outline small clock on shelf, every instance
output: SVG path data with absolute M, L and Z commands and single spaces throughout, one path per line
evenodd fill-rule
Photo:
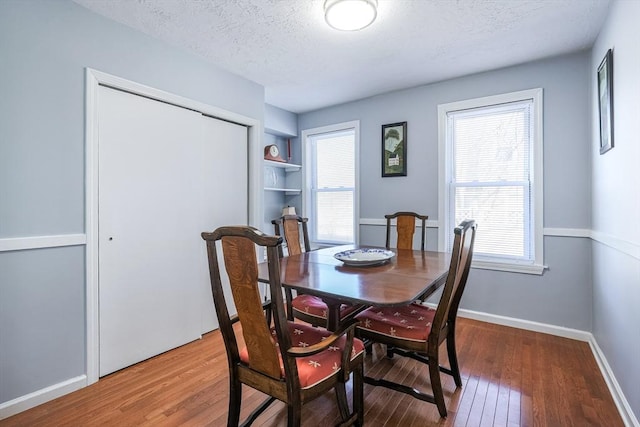
M 285 160 L 281 157 L 280 152 L 280 151 L 277 145 L 273 144 L 264 147 L 264 159 L 267 160 L 275 161 L 280 162 L 285 162 Z

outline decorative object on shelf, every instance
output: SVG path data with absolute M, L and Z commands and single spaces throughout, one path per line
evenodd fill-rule
M 397 123 L 382 125 L 382 177 L 407 176 L 407 121 Z
M 296 212 L 295 207 L 289 206 L 283 208 L 282 213 L 283 217 L 285 215 L 296 215 Z
M 290 139 L 287 139 L 287 153 L 288 157 L 287 161 L 290 162 L 291 162 L 291 157 L 292 159 L 291 152 L 291 143 Z
M 355 31 L 363 29 L 373 23 L 377 15 L 377 0 L 325 0 L 324 6 L 325 16 L 325 20 L 329 26 L 335 29 L 345 31 Z
M 598 88 L 599 121 L 600 125 L 600 154 L 604 154 L 614 146 L 613 133 L 613 61 L 612 50 L 609 49 L 597 70 Z
M 285 160 L 280 156 L 280 152 L 279 148 L 276 144 L 272 144 L 264 147 L 264 159 L 269 160 L 281 162 L 285 162 Z
M 278 175 L 273 167 L 267 167 L 265 168 L 264 169 L 264 186 L 269 188 L 273 188 L 277 187 L 278 181 Z

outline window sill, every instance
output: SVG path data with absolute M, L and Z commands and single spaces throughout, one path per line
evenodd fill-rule
M 547 266 L 536 264 L 526 264 L 504 263 L 481 261 L 472 261 L 472 268 L 518 273 L 537 275 L 542 275 Z

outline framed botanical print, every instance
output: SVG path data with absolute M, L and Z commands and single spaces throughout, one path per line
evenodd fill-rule
M 382 177 L 407 176 L 407 121 L 397 123 L 382 125 Z

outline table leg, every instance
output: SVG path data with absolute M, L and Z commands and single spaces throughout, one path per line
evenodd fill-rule
M 339 300 L 323 297 L 323 300 L 327 306 L 327 329 L 330 331 L 334 331 L 338 328 L 340 321 L 340 309 L 342 302 Z

